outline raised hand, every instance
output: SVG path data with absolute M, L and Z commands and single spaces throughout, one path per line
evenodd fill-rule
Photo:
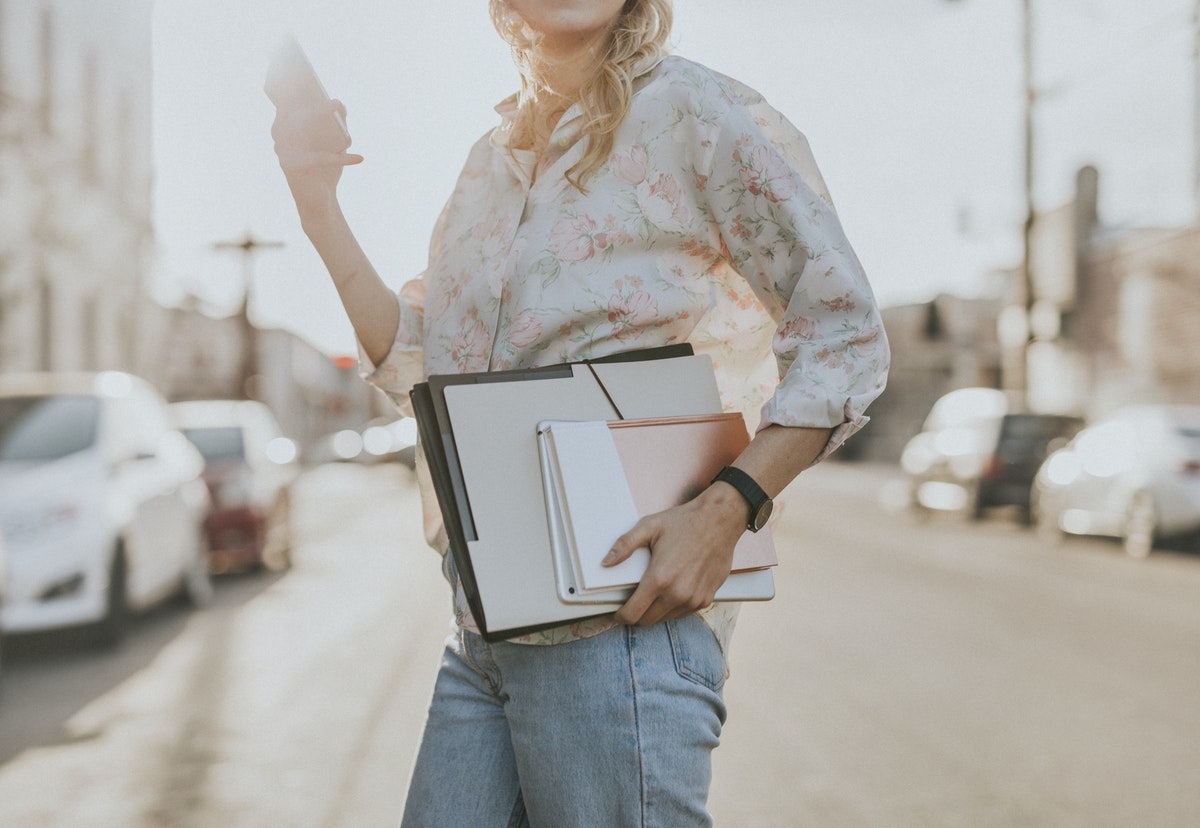
M 308 107 L 277 107 L 271 132 L 280 166 L 286 177 L 303 224 L 325 220 L 335 214 L 337 209 L 336 190 L 344 167 L 363 162 L 362 155 L 328 149 L 329 124 L 336 112 L 344 120 L 346 116 L 345 106 L 339 101 L 333 100 Z

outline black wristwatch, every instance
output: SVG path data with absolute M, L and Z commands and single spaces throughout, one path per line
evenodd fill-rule
M 751 532 L 757 532 L 765 526 L 773 511 L 773 501 L 749 474 L 735 467 L 728 466 L 721 469 L 709 484 L 722 481 L 731 485 L 747 500 L 751 509 L 747 527 Z

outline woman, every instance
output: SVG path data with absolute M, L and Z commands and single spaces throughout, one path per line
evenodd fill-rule
M 342 168 L 362 161 L 356 154 L 310 151 L 306 137 L 329 112 L 279 113 L 274 129 L 276 147 L 306 233 L 328 267 L 362 347 L 365 375 L 404 407 L 410 387 L 427 375 L 544 365 L 684 340 L 712 355 L 726 408 L 744 411 L 758 430 L 732 473 L 683 505 L 644 519 L 614 544 L 609 564 L 648 544 L 652 559 L 642 583 L 615 616 L 490 645 L 479 638 L 460 589 L 454 589 L 458 632 L 448 644 L 407 799 L 404 825 L 680 826 L 705 825 L 711 754 L 726 715 L 721 696 L 736 605 L 711 603 L 728 571 L 735 542 L 756 518 L 756 507 L 865 424 L 864 408 L 882 391 L 889 353 L 871 290 L 846 240 L 803 136 L 749 88 L 694 63 L 664 54 L 672 16 L 670 0 L 491 0 L 492 20 L 513 49 L 523 88 L 497 108 L 502 122 L 476 144 L 436 228 L 426 272 L 394 294 L 382 281 L 356 242 L 337 203 L 336 187 Z M 427 531 L 452 585 L 458 583 L 431 496 L 426 498 Z

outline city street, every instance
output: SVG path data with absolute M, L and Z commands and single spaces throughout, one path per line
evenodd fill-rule
M 1134 561 L 1103 540 L 1045 540 L 1002 515 L 977 524 L 950 515 L 919 522 L 881 508 L 881 494 L 894 471 L 829 463 L 805 474 L 785 495 L 777 540 L 781 555 L 775 601 L 743 608 L 726 693 L 731 715 L 716 757 L 711 811 L 724 828 L 842 828 L 1195 826 L 1200 819 L 1200 555 L 1167 551 Z M 197 613 L 169 606 L 140 619 L 119 651 L 94 651 L 61 635 L 11 642 L 0 672 L 0 826 L 7 828 L 260 828 L 371 828 L 395 825 L 448 619 L 448 596 L 434 555 L 422 545 L 414 477 L 401 465 L 366 467 L 342 464 L 311 470 L 297 493 L 298 546 L 291 571 L 218 579 L 215 604 Z

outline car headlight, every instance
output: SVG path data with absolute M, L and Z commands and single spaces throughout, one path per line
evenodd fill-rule
M 1078 456 L 1074 452 L 1066 451 L 1053 454 L 1046 464 L 1043 471 L 1045 479 L 1050 483 L 1057 486 L 1065 486 L 1074 482 L 1079 476 L 1082 470 L 1082 465 Z

